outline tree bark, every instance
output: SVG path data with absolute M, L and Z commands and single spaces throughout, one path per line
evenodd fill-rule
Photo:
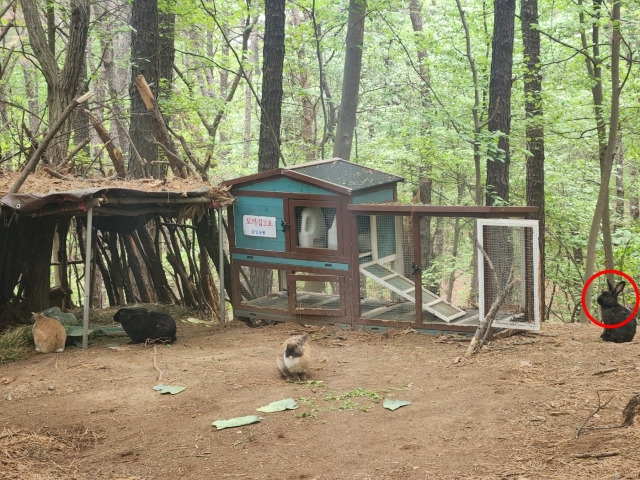
M 158 156 L 158 148 L 153 137 L 152 113 L 147 110 L 136 86 L 136 80 L 140 74 L 157 89 L 159 78 L 159 33 L 157 0 L 133 0 L 131 23 L 132 29 L 131 62 L 131 78 L 129 90 L 130 102 L 130 120 L 129 135 L 138 153 L 148 163 L 157 161 Z M 130 177 L 137 178 L 144 176 L 144 172 L 139 162 L 131 161 L 134 155 L 131 151 L 128 169 Z
M 527 120 L 525 131 L 527 141 L 526 174 L 526 184 L 527 206 L 537 206 L 539 210 L 534 217 L 539 221 L 539 243 L 541 278 L 541 285 L 545 286 L 545 182 L 544 165 L 545 161 L 542 98 L 542 83 L 540 49 L 540 34 L 538 28 L 538 0 L 521 0 L 521 19 L 524 50 L 525 71 L 524 76 L 525 108 L 525 116 Z M 544 311 L 541 318 L 545 318 Z
M 262 106 L 258 158 L 259 162 L 258 170 L 262 172 L 278 168 L 281 155 L 280 144 L 281 111 L 283 92 L 283 67 L 285 51 L 285 0 L 265 0 L 265 25 L 263 57 Z
M 341 99 L 333 153 L 333 157 L 337 157 L 346 160 L 350 160 L 353 140 L 356 124 L 359 93 L 364 35 L 364 29 L 367 5 L 366 0 L 350 0 L 346 45 L 346 50 Z
M 117 175 L 121 179 L 126 179 L 126 172 L 123 158 L 120 149 L 116 147 L 108 132 L 101 122 L 91 114 L 90 110 L 84 110 L 96 132 L 104 144 L 114 167 Z
M 492 151 L 487 155 L 491 158 L 487 161 L 487 179 L 486 206 L 509 203 L 509 168 L 510 160 L 509 141 L 511 114 L 510 112 L 514 34 L 515 6 L 515 0 L 494 0 L 494 28 L 493 32 L 489 103 L 489 120 L 488 125 L 489 131 L 499 135 L 498 152 Z
M 32 225 L 35 229 L 30 236 L 30 240 L 26 242 L 27 253 L 23 258 L 22 272 L 25 297 L 26 302 L 33 311 L 40 311 L 49 307 L 50 274 L 51 252 L 55 232 L 56 220 L 54 216 L 47 216 L 33 221 Z
M 617 127 L 620 113 L 620 95 L 621 91 L 619 65 L 620 59 L 620 46 L 622 38 L 620 28 L 620 20 L 621 16 L 619 0 L 614 0 L 611 13 L 612 27 L 610 64 L 611 68 L 611 98 L 609 122 L 610 125 L 606 147 L 601 164 L 601 182 L 598 196 L 590 228 L 585 263 L 585 281 L 593 275 L 595 266 L 596 245 L 598 241 L 598 233 L 602 224 L 603 238 L 603 245 L 607 259 L 607 266 L 609 270 L 609 263 L 612 259 L 612 246 L 608 222 L 609 202 L 609 189 L 618 131 Z M 587 301 L 591 300 L 591 285 L 586 294 Z M 583 319 L 587 316 L 583 313 Z
M 48 97 L 49 119 L 50 125 L 61 117 L 62 113 L 76 94 L 83 65 L 88 33 L 90 15 L 89 0 L 70 0 L 70 25 L 66 45 L 64 66 L 60 69 L 56 58 L 50 48 L 49 41 L 43 28 L 36 0 L 21 0 L 22 9 L 32 49 L 37 59 L 48 86 Z M 59 166 L 66 157 L 71 131 L 71 122 L 68 117 L 60 127 L 57 141 L 51 144 L 47 155 L 53 167 Z

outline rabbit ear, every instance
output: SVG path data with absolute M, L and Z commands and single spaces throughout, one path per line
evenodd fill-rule
M 620 281 L 616 286 L 614 292 L 615 295 L 617 295 L 621 293 L 626 285 L 627 284 L 623 281 Z

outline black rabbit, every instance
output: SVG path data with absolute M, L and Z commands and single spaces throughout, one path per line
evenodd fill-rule
M 148 340 L 167 341 L 176 341 L 176 335 L 177 329 L 175 321 L 171 316 L 165 313 L 153 311 L 149 311 L 144 308 L 121 308 L 114 316 L 114 321 L 121 323 L 124 331 L 131 339 L 131 344 L 143 343 Z
M 619 282 L 614 288 L 610 281 L 607 279 L 608 290 L 603 291 L 597 299 L 601 309 L 602 323 L 612 325 L 620 323 L 627 319 L 631 315 L 631 311 L 618 303 L 618 296 L 623 290 L 626 284 L 624 281 Z M 637 323 L 634 317 L 626 325 L 616 328 L 605 328 L 601 336 L 602 340 L 618 343 L 628 342 L 632 341 L 636 332 L 636 327 Z

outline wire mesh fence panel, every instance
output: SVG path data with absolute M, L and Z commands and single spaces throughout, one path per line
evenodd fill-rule
M 412 230 L 410 217 L 392 216 L 359 216 L 357 220 L 360 280 L 361 317 L 386 321 L 415 321 L 415 288 L 411 266 L 412 253 L 411 242 Z
M 294 301 L 296 311 L 302 313 L 330 315 L 343 315 L 345 311 L 344 300 L 344 280 L 340 277 L 325 275 L 319 275 L 303 273 L 297 273 L 290 276 L 293 283 Z
M 424 217 L 420 219 L 421 245 L 421 264 L 423 268 L 422 276 L 424 289 L 428 292 L 444 301 L 442 308 L 446 309 L 445 305 L 451 304 L 450 311 L 469 310 L 477 309 L 476 301 L 477 297 L 476 263 L 474 261 L 474 248 L 473 244 L 474 224 L 473 220 L 466 218 L 438 217 Z
M 274 269 L 251 266 L 240 266 L 241 304 L 264 308 L 283 310 L 288 310 L 289 306 L 288 291 L 286 277 L 286 271 Z
M 492 326 L 499 327 L 538 330 L 540 321 L 539 285 L 540 281 L 538 243 L 538 222 L 531 220 L 478 220 L 478 243 L 481 254 L 478 265 L 479 273 L 479 313 L 481 318 L 488 313 L 493 304 L 499 305 L 498 312 Z
M 360 216 L 357 221 L 360 258 L 360 284 L 361 314 L 362 318 L 388 322 L 399 321 L 419 324 L 424 323 L 473 325 L 478 323 L 478 284 L 475 239 L 475 223 L 473 219 L 457 217 L 421 217 L 417 219 L 410 216 Z

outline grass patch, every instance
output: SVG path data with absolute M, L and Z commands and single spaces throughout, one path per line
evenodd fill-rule
M 353 389 L 343 394 L 332 394 L 325 396 L 324 400 L 328 401 L 343 400 L 360 397 L 367 398 L 372 401 L 381 400 L 382 398 L 377 392 L 365 389 L 360 387 L 360 388 Z
M 21 325 L 23 326 L 13 327 L 6 330 L 0 336 L 0 364 L 5 364 L 10 363 L 24 359 L 28 357 L 33 349 L 33 337 L 31 325 Z

